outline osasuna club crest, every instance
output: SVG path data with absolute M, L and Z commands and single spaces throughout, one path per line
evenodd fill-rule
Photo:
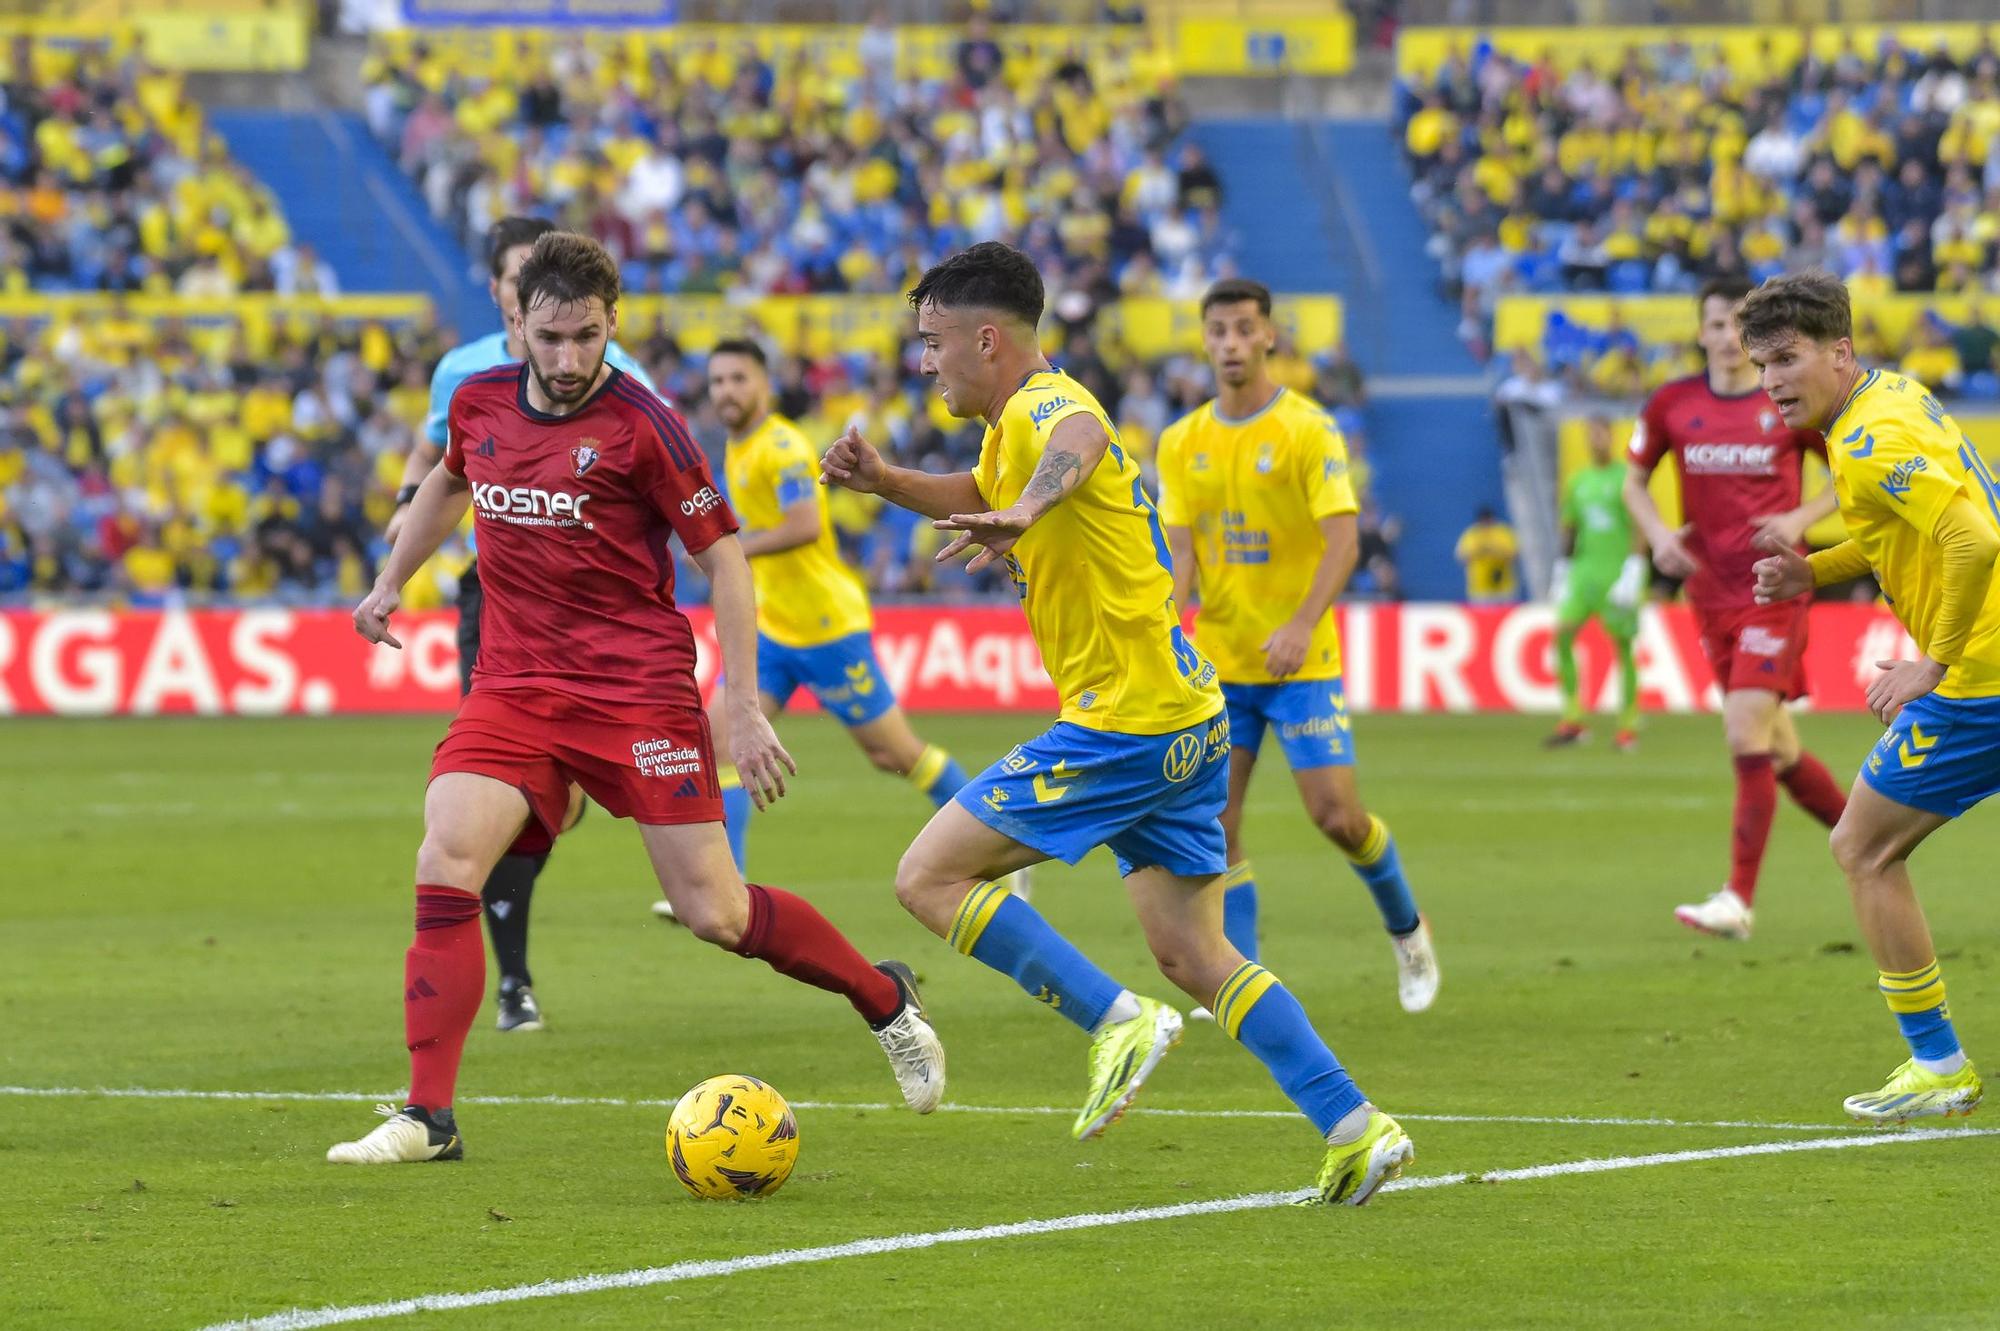
M 588 440 L 570 448 L 574 477 L 581 479 L 599 459 L 600 455 L 594 440 Z
M 1773 431 L 1779 421 L 1776 411 L 1766 409 L 1759 412 L 1759 428 L 1762 433 L 1769 433 Z

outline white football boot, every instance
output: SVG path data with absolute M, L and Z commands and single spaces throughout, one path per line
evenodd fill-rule
M 1420 915 L 1417 928 L 1405 936 L 1390 935 L 1397 962 L 1399 1002 L 1408 1014 L 1426 1011 L 1434 1002 L 1439 988 L 1441 976 L 1427 919 Z
M 914 973 L 906 964 L 896 961 L 878 962 L 877 968 L 895 980 L 904 998 L 903 1006 L 891 1020 L 879 1027 L 871 1027 L 894 1070 L 901 1093 L 908 1107 L 920 1114 L 932 1113 L 940 1105 L 946 1085 L 944 1049 L 935 1031 L 926 1020 Z
M 398 1107 L 382 1103 L 374 1110 L 386 1120 L 360 1139 L 336 1144 L 325 1155 L 329 1163 L 365 1165 L 463 1159 L 463 1144 L 449 1109 L 434 1115 L 417 1106 Z
M 1682 905 L 1675 909 L 1674 917 L 1687 927 L 1709 935 L 1739 941 L 1747 941 L 1752 934 L 1753 911 L 1732 888 L 1725 886 L 1702 902 Z

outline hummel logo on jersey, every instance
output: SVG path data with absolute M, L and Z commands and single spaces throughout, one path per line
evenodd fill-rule
M 674 798 L 695 798 L 700 794 L 699 789 L 694 779 L 690 777 L 684 781 L 674 792 Z
M 1849 456 L 1853 459 L 1865 459 L 1873 453 L 1876 442 L 1872 434 L 1866 434 L 1864 426 L 1857 426 L 1851 433 L 1843 438 L 1841 442 L 1845 444 L 1852 444 L 1858 439 L 1865 441 L 1859 446 L 1851 449 Z
M 496 445 L 494 437 L 489 434 L 475 450 L 475 455 L 490 458 L 496 455 Z

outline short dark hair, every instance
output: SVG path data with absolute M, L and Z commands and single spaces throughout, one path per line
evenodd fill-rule
M 1747 297 L 1737 315 L 1744 347 L 1770 346 L 1792 332 L 1823 344 L 1852 337 L 1852 314 L 1850 296 L 1842 280 L 1821 269 L 1768 279 Z
M 710 359 L 719 355 L 740 355 L 755 361 L 759 366 L 768 370 L 768 361 L 767 354 L 759 343 L 749 338 L 732 337 L 718 340 L 710 349 L 708 355 Z
M 996 309 L 1012 314 L 1031 327 L 1040 324 L 1045 296 L 1043 281 L 1029 256 L 1001 242 L 979 242 L 931 267 L 907 295 L 913 309 L 928 303 L 939 309 L 972 307 Z
M 1726 274 L 1709 278 L 1701 284 L 1697 291 L 1697 309 L 1703 309 L 1710 298 L 1721 297 L 1733 305 L 1743 300 L 1753 290 L 1753 284 L 1747 277 L 1737 274 Z
M 1200 311 L 1204 316 L 1212 306 L 1219 304 L 1233 304 L 1245 301 L 1255 301 L 1262 316 L 1268 318 L 1272 311 L 1272 297 L 1269 288 L 1257 281 L 1245 278 L 1229 278 L 1214 282 L 1201 299 Z
M 552 230 L 535 242 L 532 253 L 518 276 L 520 308 L 524 316 L 544 299 L 561 304 L 581 303 L 594 297 L 601 300 L 608 311 L 616 306 L 621 291 L 618 264 L 598 241 L 579 233 Z
M 554 223 L 542 218 L 515 215 L 503 218 L 493 226 L 489 234 L 489 262 L 492 276 L 497 280 L 504 274 L 506 253 L 517 247 L 534 245 L 542 235 L 557 229 Z

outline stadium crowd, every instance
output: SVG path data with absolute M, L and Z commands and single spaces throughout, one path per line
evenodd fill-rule
M 623 262 L 631 291 L 900 292 L 934 259 L 979 239 L 1005 239 L 1034 256 L 1045 271 L 1079 274 L 1126 294 L 1192 298 L 1230 268 L 1231 237 L 1220 215 L 1221 182 L 1197 145 L 1175 142 L 1187 118 L 1163 56 L 1035 58 L 1002 42 L 983 16 L 974 15 L 947 68 L 922 78 L 899 53 L 899 32 L 879 19 L 860 36 L 851 69 L 801 48 L 766 59 L 752 42 L 651 47 L 641 60 L 628 46 L 499 38 L 492 50 L 378 40 L 365 71 L 368 122 L 472 251 L 497 217 L 535 211 L 601 239 Z
M 183 75 L 153 67 L 128 45 L 39 41 L 20 34 L 7 43 L 0 85 L 0 292 L 91 290 L 209 297 L 261 291 L 336 295 L 334 274 L 306 245 L 297 245 L 271 192 L 231 157 L 221 139 L 209 130 L 200 106 L 186 95 Z
M 1903 292 L 2000 292 L 2000 57 L 1991 36 L 1970 55 L 1913 49 L 1886 38 L 1878 49 L 1862 50 L 1849 37 L 1834 60 L 1808 54 L 1794 64 L 1726 59 L 1676 41 L 1627 53 L 1613 69 L 1517 58 L 1485 45 L 1452 55 L 1428 78 L 1399 86 L 1398 115 L 1416 203 L 1428 220 L 1448 294 L 1462 304 L 1462 336 L 1483 351 L 1497 298 L 1514 291 L 1691 292 L 1704 278 L 1736 273 L 1758 280 L 1779 272 L 1824 266 L 1845 278 L 1857 297 Z M 1990 360 L 1960 369 L 1968 377 L 1993 370 Z
M 371 580 L 404 458 L 425 417 L 431 371 L 451 338 L 428 320 L 358 321 L 312 317 L 189 323 L 113 311 L 13 323 L 0 341 L 0 599 L 104 597 L 142 606 L 225 599 L 338 605 L 357 598 Z M 852 421 L 902 461 L 938 470 L 968 468 L 978 452 L 980 429 L 950 417 L 916 368 L 914 340 L 896 358 L 779 356 L 773 364 L 779 410 L 799 420 L 812 438 L 831 439 Z M 1058 358 L 1112 409 L 1126 443 L 1145 458 L 1163 426 L 1213 392 L 1208 370 L 1196 355 L 1139 361 L 1078 331 Z M 928 525 L 844 491 L 828 495 L 847 551 L 881 595 L 1011 595 L 998 575 L 976 578 L 930 563 L 939 541 Z M 710 455 L 719 459 L 724 431 L 705 401 L 704 361 L 659 324 L 637 320 L 621 338 L 660 388 L 684 408 Z M 1275 365 L 1286 382 L 1338 406 L 1359 460 L 1364 455 L 1360 376 L 1346 359 L 1284 356 Z M 447 604 L 469 550 L 454 541 L 411 586 L 412 608 Z M 1370 587 L 1393 593 L 1393 522 L 1371 513 Z
M 1213 392 L 1199 355 L 1139 358 L 1099 333 L 1097 313 L 1126 295 L 1194 299 L 1212 278 L 1232 271 L 1215 170 L 1177 135 L 1185 118 L 1168 69 L 1152 60 L 1032 62 L 975 19 L 958 42 L 946 77 L 917 78 L 895 57 L 895 30 L 871 28 L 854 79 L 800 58 L 768 64 L 750 46 L 656 55 L 642 67 L 581 42 L 508 45 L 491 68 L 421 44 L 377 46 L 367 68 L 369 119 L 476 255 L 493 218 L 515 210 L 541 213 L 598 236 L 622 256 L 631 292 L 894 293 L 941 254 L 980 237 L 1005 236 L 1031 251 L 1049 274 L 1054 357 L 1111 408 L 1128 445 L 1146 459 L 1162 427 Z M 239 293 L 337 295 L 338 277 L 292 236 L 268 191 L 229 158 L 179 84 L 125 50 L 15 42 L 4 84 L 0 164 L 12 205 L 0 251 L 0 288 L 110 292 L 107 305 L 39 309 L 0 332 L 0 600 L 97 599 L 144 606 L 221 600 L 330 605 L 353 601 L 372 578 L 403 458 L 424 421 L 431 369 L 460 334 L 424 318 L 343 317 L 339 305 L 268 312 Z M 827 440 L 853 421 L 901 459 L 936 469 L 970 466 L 980 430 L 950 417 L 919 374 L 914 340 L 897 352 L 775 358 L 778 409 Z M 936 535 L 903 513 L 842 492 L 829 497 L 844 543 L 879 595 L 1009 595 L 1002 578 L 933 567 Z M 724 432 L 705 402 L 704 362 L 660 321 L 628 316 L 621 338 L 719 459 Z M 1288 351 L 1273 368 L 1340 411 L 1365 481 L 1360 373 L 1339 353 L 1309 362 Z M 1363 587 L 1393 596 L 1395 522 L 1369 508 Z M 412 606 L 447 604 L 469 550 L 453 541 L 411 586 Z M 182 297 L 200 318 L 127 301 L 126 294 Z

